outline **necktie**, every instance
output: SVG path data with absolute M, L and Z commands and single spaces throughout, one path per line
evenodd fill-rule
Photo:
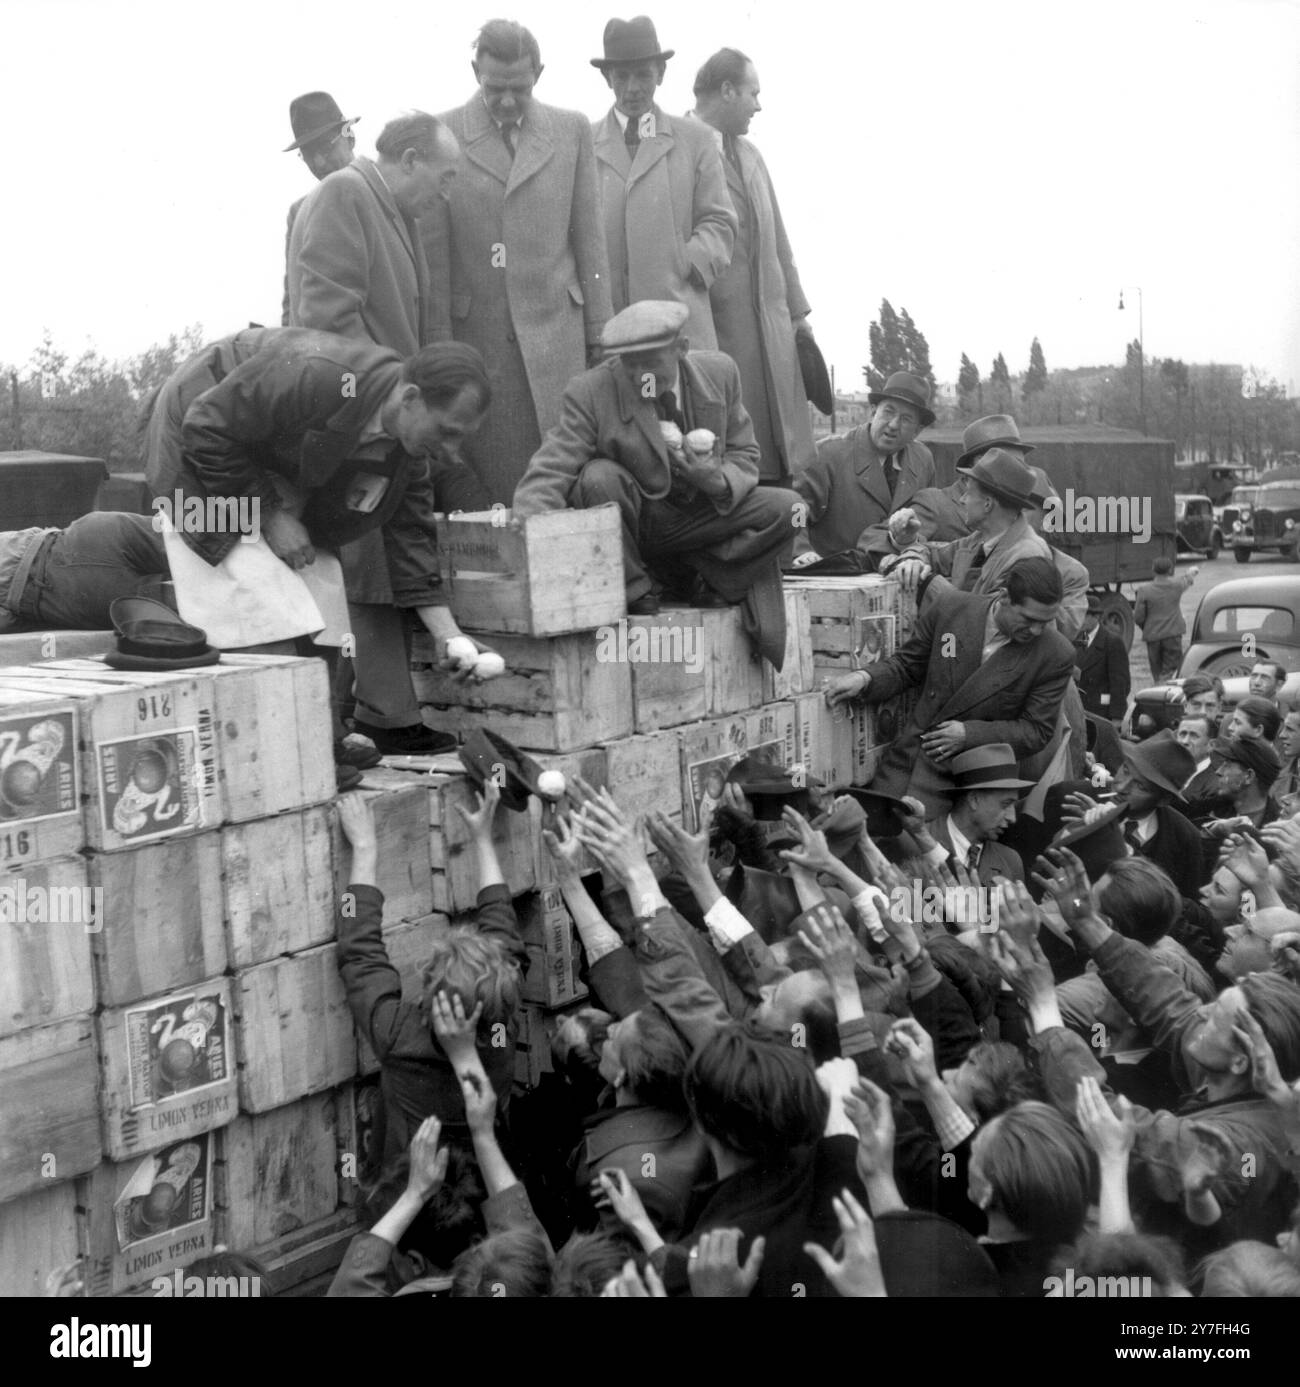
M 977 870 L 982 853 L 983 847 L 983 843 L 972 843 L 968 846 L 967 859 L 967 866 L 972 871 Z
M 1141 855 L 1142 843 L 1138 835 L 1138 819 L 1130 817 L 1124 820 L 1123 836 L 1126 842 L 1132 850 L 1134 855 Z
M 898 477 L 897 453 L 888 456 L 884 463 L 884 474 L 891 500 L 895 493 Z
M 502 139 L 513 161 L 516 151 L 516 145 L 515 138 L 517 127 L 514 122 L 504 123 L 499 127 Z
M 684 416 L 678 406 L 676 394 L 671 390 L 666 390 L 656 397 L 656 412 L 660 419 L 674 422 L 682 432 L 686 433 L 686 424 Z
M 962 591 L 973 592 L 980 578 L 987 555 L 984 546 L 980 545 L 976 551 L 969 568 L 963 578 L 961 585 Z
M 634 159 L 640 141 L 640 137 L 637 120 L 633 118 L 628 118 L 625 129 L 625 143 L 630 153 Z
M 724 136 L 723 143 L 724 154 L 726 159 L 738 173 L 742 172 L 736 140 L 734 136 Z

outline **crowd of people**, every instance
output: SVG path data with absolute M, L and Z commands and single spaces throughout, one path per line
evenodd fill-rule
M 807 400 L 820 392 L 817 345 L 770 175 L 747 130 L 760 108 L 758 71 L 739 49 L 721 49 L 700 66 L 689 116 L 669 116 L 654 99 L 672 54 L 642 17 L 608 23 L 597 67 L 615 100 L 598 121 L 536 101 L 541 48 L 522 25 L 494 19 L 475 38 L 471 98 L 438 117 L 414 111 L 380 129 L 374 160 L 355 156 L 354 120 L 322 91 L 292 102 L 293 145 L 319 182 L 288 214 L 283 326 L 249 328 L 208 345 L 150 400 L 140 432 L 147 477 L 180 524 L 119 517 L 0 536 L 0 614 L 9 625 L 108 625 L 113 600 L 173 582 L 179 617 L 219 649 L 297 649 L 327 656 L 334 681 L 339 815 L 352 852 L 338 954 L 353 1018 L 380 1062 L 381 1119 L 368 1157 L 369 1228 L 347 1249 L 332 1296 L 1049 1296 L 1098 1279 L 1146 1295 L 1300 1296 L 1300 715 L 1277 706 L 1285 672 L 1262 661 L 1232 711 L 1215 680 L 1186 679 L 1178 726 L 1141 742 L 1124 740 L 1131 670 L 1080 565 L 1043 537 L 1042 512 L 1056 490 L 1008 414 L 970 424 L 954 482 L 941 488 L 920 433 L 934 420 L 927 379 L 899 370 L 872 392 L 869 422 L 813 445 Z M 565 1015 L 552 1040 L 555 1069 L 534 1092 L 511 1095 L 526 952 L 492 839 L 501 788 L 488 776 L 466 821 L 480 870 L 478 912 L 441 933 L 412 1001 L 385 950 L 374 824 L 356 785 L 381 754 L 440 751 L 456 740 L 425 724 L 408 675 L 411 629 L 421 624 L 459 678 L 483 678 L 485 647 L 460 632 L 439 578 L 435 513 L 510 505 L 515 516 L 611 503 L 619 506 L 629 613 L 654 614 L 663 602 L 740 606 L 758 652 L 778 666 L 785 650 L 783 571 L 892 573 L 919 604 L 911 635 L 826 688 L 831 708 L 910 702 L 869 787 L 848 789 L 745 759 L 731 771 L 709 823 L 696 834 L 658 812 L 632 821 L 615 785 L 577 784 L 545 817 L 544 842 L 579 937 L 589 1004 Z M 1161 559 L 1137 606 L 1155 680 L 1177 671 L 1183 583 Z M 255 505 L 257 528 L 238 534 L 217 500 Z M 329 642 L 327 613 L 341 604 L 348 639 Z

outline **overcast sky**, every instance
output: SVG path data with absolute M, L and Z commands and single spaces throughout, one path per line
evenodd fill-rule
M 1116 311 L 1120 286 L 1143 288 L 1147 356 L 1258 365 L 1295 390 L 1300 377 L 1300 0 L 915 1 L 905 5 L 776 0 L 745 4 L 660 0 L 651 9 L 663 46 L 677 50 L 659 97 L 670 114 L 689 110 L 694 71 L 720 45 L 740 46 L 757 64 L 764 108 L 750 129 L 772 172 L 820 339 L 842 389 L 860 389 L 868 326 L 883 296 L 909 310 L 929 341 L 937 378 L 952 381 L 964 350 L 986 374 L 997 351 L 1019 372 L 1037 334 L 1050 368 L 1120 361 L 1138 314 Z M 601 116 L 611 96 L 588 59 L 599 54 L 610 0 L 524 0 L 480 10 L 398 0 L 262 0 L 198 5 L 129 0 L 1 0 L 0 100 L 14 145 L 0 239 L 6 273 L 0 360 L 25 364 L 45 328 L 73 356 L 90 343 L 111 356 L 132 354 L 196 321 L 210 338 L 279 316 L 286 206 L 313 184 L 289 143 L 288 102 L 297 92 L 328 88 L 360 123 L 357 152 L 369 155 L 382 123 L 405 108 L 444 111 L 472 95 L 471 42 L 480 22 L 501 13 L 534 29 L 545 63 L 538 99 Z

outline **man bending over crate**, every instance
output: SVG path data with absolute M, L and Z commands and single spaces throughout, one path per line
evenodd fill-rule
M 403 1001 L 401 977 L 389 958 L 382 935 L 383 894 L 375 885 L 379 854 L 370 802 L 360 793 L 339 798 L 340 822 L 353 850 L 352 880 L 341 902 L 338 919 L 339 965 L 356 1027 L 369 1042 L 381 1066 L 383 1166 L 387 1167 L 407 1149 L 425 1117 L 438 1116 L 448 1139 L 468 1144 L 469 1133 L 460 1081 L 433 1029 L 432 1001 L 437 994 L 460 999 L 466 1015 L 477 1020 L 478 1053 L 503 1111 L 508 1100 L 514 1065 L 520 972 L 526 953 L 492 838 L 492 823 L 499 800 L 499 787 L 489 778 L 475 812 L 456 807 L 470 831 L 477 855 L 481 883 L 476 923 L 454 923 L 439 930 L 432 954 L 422 969 L 419 1002 Z
M 760 457 L 751 422 L 741 399 L 739 370 L 731 358 L 719 352 L 691 351 L 683 330 L 689 315 L 685 305 L 674 301 L 641 301 L 611 318 L 601 334 L 606 361 L 572 379 L 564 393 L 560 422 L 549 431 L 513 495 L 513 513 L 518 520 L 545 511 L 616 503 L 622 512 L 624 565 L 630 614 L 655 614 L 670 582 L 685 605 L 720 606 L 746 601 L 748 621 L 763 654 L 779 668 L 784 656 L 784 610 L 779 561 L 792 542 L 801 503 L 792 490 L 758 485 Z

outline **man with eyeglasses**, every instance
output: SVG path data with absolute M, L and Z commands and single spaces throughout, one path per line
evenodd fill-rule
M 294 98 L 290 105 L 290 120 L 295 139 L 283 152 L 296 152 L 317 179 L 321 180 L 352 162 L 355 145 L 353 127 L 359 118 L 345 119 L 335 99 L 328 92 L 311 92 Z M 290 325 L 288 255 L 294 220 L 307 195 L 305 194 L 290 206 L 286 228 L 286 264 L 281 321 L 283 326 Z

